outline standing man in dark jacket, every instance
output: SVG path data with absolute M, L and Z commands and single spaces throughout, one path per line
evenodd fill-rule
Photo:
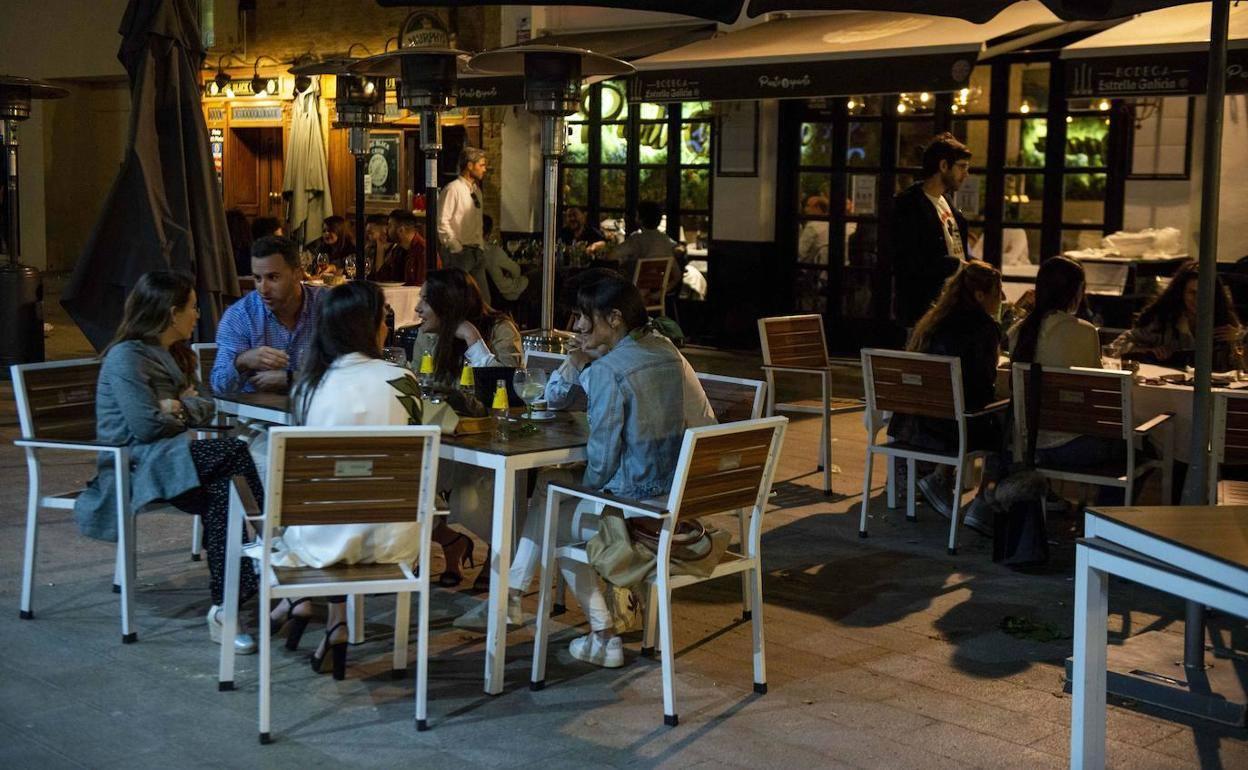
M 966 218 L 952 205 L 951 196 L 959 189 L 968 174 L 972 152 L 949 132 L 935 136 L 923 153 L 922 178 L 895 198 L 892 236 L 896 310 L 897 319 L 910 330 L 939 294 L 946 278 L 956 272 L 968 253 Z

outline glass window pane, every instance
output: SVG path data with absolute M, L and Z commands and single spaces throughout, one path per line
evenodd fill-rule
M 883 97 L 876 95 L 863 97 L 861 96 L 849 97 L 846 104 L 849 115 L 873 115 L 877 116 L 882 113 L 883 105 Z
M 1047 120 L 1041 119 L 1012 119 L 1008 121 L 1006 149 L 1006 165 L 1016 167 L 1043 167 L 1045 163 L 1045 150 L 1047 138 Z
M 665 104 L 649 103 L 641 103 L 639 106 L 639 115 L 642 120 L 662 120 L 667 118 L 667 107 Z
M 972 174 L 967 177 L 955 195 L 955 204 L 968 220 L 979 220 L 984 218 L 984 205 L 986 197 L 987 176 L 982 174 Z
M 1104 220 L 1104 203 L 1107 175 L 1102 174 L 1066 174 L 1064 180 L 1062 219 L 1064 223 L 1077 224 L 1101 224 Z
M 928 121 L 900 121 L 898 125 L 898 141 L 897 164 L 902 167 L 911 166 L 918 167 L 922 165 L 922 155 L 924 149 L 934 136 L 933 125 Z
M 843 315 L 848 318 L 869 319 L 873 317 L 873 269 L 850 268 L 842 274 L 842 286 L 841 303 Z
M 667 162 L 667 140 L 668 132 L 666 123 L 641 123 L 638 128 L 639 160 L 641 164 L 659 164 Z
M 601 91 L 600 117 L 604 121 L 624 121 L 628 116 L 628 106 L 625 87 L 622 83 L 614 82 L 603 83 Z
M 845 205 L 846 213 L 858 216 L 870 216 L 878 213 L 878 177 L 873 174 L 851 174 L 848 178 L 848 191 Z
M 605 164 L 627 164 L 627 124 L 605 124 L 600 127 L 600 161 Z
M 705 169 L 681 169 L 681 184 L 680 205 L 681 209 L 709 209 L 710 170 Z
M 711 133 L 711 124 L 707 122 L 696 122 L 692 123 L 683 123 L 681 127 L 681 163 L 695 165 L 709 165 L 710 161 Z
M 1042 112 L 1048 109 L 1049 81 L 1050 64 L 1046 62 L 1032 62 L 1010 64 L 1008 111 L 1013 112 Z
M 803 123 L 801 127 L 801 133 L 800 166 L 827 166 L 831 165 L 832 123 Z
M 830 209 L 830 175 L 823 173 L 801 173 L 799 177 L 799 196 L 798 200 L 799 212 L 807 216 L 826 216 Z
M 564 166 L 563 171 L 563 206 L 578 205 L 583 206 L 588 204 L 588 168 L 573 168 Z
M 929 115 L 933 113 L 935 108 L 935 94 L 928 92 L 904 92 L 898 95 L 896 110 L 899 115 Z
M 1005 203 L 1004 222 L 1031 222 L 1038 223 L 1042 221 L 1044 178 L 1042 174 L 1006 174 L 1005 179 Z
M 683 241 L 687 247 L 687 256 L 691 259 L 705 259 L 707 246 L 710 236 L 710 220 L 707 215 L 699 214 L 681 214 L 680 223 Z
M 988 143 L 989 123 L 987 119 L 979 119 L 973 120 L 959 119 L 953 121 L 951 128 L 953 135 L 969 147 L 974 156 L 971 160 L 973 165 L 983 165 L 986 161 Z
M 599 228 L 606 238 L 608 245 L 622 243 L 626 236 L 625 227 L 625 218 L 622 210 L 609 210 L 604 208 L 599 213 Z
M 1110 119 L 1098 117 L 1068 117 L 1065 161 L 1066 167 L 1105 167 L 1109 161 L 1107 151 Z
M 681 115 L 682 119 L 709 118 L 714 115 L 712 102 L 702 102 L 689 102 L 681 103 Z
M 953 112 L 961 114 L 989 114 L 991 74 L 991 67 L 986 65 L 975 66 L 972 71 L 970 79 L 966 86 L 954 93 Z
M 590 113 L 589 104 L 590 106 L 590 93 L 592 86 L 584 85 L 581 89 L 581 101 L 579 106 L 577 112 L 567 118 L 571 121 L 585 121 L 589 119 Z
M 828 273 L 826 269 L 808 267 L 804 268 L 799 267 L 796 274 L 794 292 L 795 308 L 798 312 L 823 314 L 827 307 L 827 301 Z
M 590 125 L 586 124 L 569 124 L 570 129 L 566 148 L 565 163 L 588 163 Z
M 848 221 L 846 227 L 845 263 L 852 266 L 868 267 L 873 266 L 877 263 L 878 255 L 878 223 L 870 222 Z
M 1102 247 L 1101 246 L 1103 235 L 1100 229 L 1094 230 L 1062 230 L 1062 252 Z
M 856 122 L 850 121 L 848 128 L 848 138 L 846 154 L 846 164 L 850 166 L 878 166 L 880 162 L 880 148 L 882 132 L 882 125 L 878 122 Z
M 1003 270 L 1008 274 L 1010 265 L 1025 264 L 1038 264 L 1041 256 L 1040 242 L 1042 237 L 1039 229 L 1014 227 L 1003 227 L 1002 240 L 1002 260 Z
M 639 201 L 651 201 L 662 205 L 666 204 L 667 185 L 666 180 L 666 168 L 641 168 L 639 172 Z
M 799 223 L 797 263 L 807 265 L 827 265 L 829 252 L 829 237 L 830 225 L 828 221 L 814 220 L 809 220 Z
M 897 173 L 895 177 L 894 191 L 894 195 L 898 194 L 904 191 L 914 184 L 918 180 L 914 174 L 906 173 Z
M 600 173 L 600 208 L 623 208 L 625 204 L 625 187 L 626 169 L 603 168 Z

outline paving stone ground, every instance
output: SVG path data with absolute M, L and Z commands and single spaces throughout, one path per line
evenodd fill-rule
M 1060 767 L 1067 765 L 1070 699 L 1063 691 L 1062 662 L 1070 652 L 1074 515 L 1053 518 L 1054 563 L 1041 573 L 1024 574 L 992 564 L 988 541 L 967 529 L 958 556 L 944 554 L 945 521 L 921 506 L 917 524 L 882 503 L 882 468 L 873 480 L 870 539 L 856 537 L 864 439 L 860 414 L 835 417 L 834 496 L 824 498 L 815 466 L 819 422 L 795 418 L 785 448 L 775 507 L 766 517 L 764 590 L 769 692 L 761 697 L 751 691 L 749 624 L 741 621 L 739 582 L 734 578 L 683 590 L 675 602 L 679 727 L 663 727 L 659 662 L 638 657 L 639 638 L 628 637 L 625 668 L 600 671 L 575 662 L 566 654 L 566 640 L 585 628 L 574 606 L 556 632 L 545 691 L 527 689 L 533 632 L 527 627 L 510 635 L 506 692 L 493 698 L 482 693 L 483 636 L 452 629 L 450 619 L 483 598 L 467 589 L 435 592 L 430 633 L 430 731 L 414 731 L 412 681 L 389 679 L 392 603 L 380 597 L 368 602 L 368 642 L 350 649 L 347 680 L 312 674 L 305 660 L 320 626 L 313 626 L 301 652 L 274 651 L 273 745 L 259 746 L 256 734 L 256 657 L 239 658 L 238 692 L 216 692 L 216 647 L 209 643 L 203 619 L 208 603 L 206 568 L 188 559 L 189 518 L 146 516 L 139 525 L 138 644 L 120 645 L 116 596 L 110 592 L 113 547 L 79 536 L 67 511 L 42 515 L 34 621 L 17 620 L 26 488 L 24 457 L 11 445 L 17 428 L 0 425 L 0 731 L 0 767 L 543 767 L 877 767 L 881 768 Z M 1247 735 L 1132 704 L 1113 703 L 1108 712 L 1108 763 L 1121 768 L 1248 767 Z M 1117 581 L 1111 586 L 1111 644 L 1149 629 L 1165 629 L 1180 644 L 1182 604 L 1146 588 Z M 747 375 L 758 370 L 753 355 L 689 352 L 697 369 Z M 91 465 L 70 457 L 51 461 L 48 488 L 68 491 L 88 480 Z M 67 358 L 87 350 L 84 341 L 53 311 L 57 327 L 49 357 Z M 1005 617 L 1021 617 L 1057 633 L 1052 642 L 1011 636 L 1000 628 Z M 1222 630 L 1244 650 L 1248 637 L 1242 623 Z

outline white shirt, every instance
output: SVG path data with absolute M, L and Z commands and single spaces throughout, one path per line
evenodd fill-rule
M 828 261 L 829 233 L 829 223 L 821 221 L 807 221 L 802 225 L 799 237 L 798 252 L 798 262 L 804 264 L 821 264 L 826 265 Z
M 614 248 L 611 253 L 611 257 L 620 261 L 653 258 L 673 257 L 676 244 L 666 233 L 656 229 L 643 229 L 628 236 L 625 241 Z
M 960 258 L 965 258 L 960 231 L 956 219 L 948 202 L 944 196 L 933 196 L 924 192 L 938 213 L 946 243 L 948 255 Z
M 304 422 L 307 426 L 384 425 L 409 425 L 409 415 L 398 399 L 399 393 L 389 382 L 399 378 L 415 378 L 410 370 L 354 352 L 339 358 L 326 373 L 310 400 Z M 272 564 L 279 566 L 303 566 L 322 568 L 336 564 L 415 562 L 419 554 L 419 523 L 387 523 L 307 526 L 287 527 L 277 545 Z
M 483 211 L 481 205 L 481 191 L 477 185 L 468 181 L 461 175 L 441 190 L 438 206 L 438 230 L 439 240 L 448 253 L 459 253 L 467 246 L 482 247 L 484 242 L 483 229 Z M 474 193 L 476 197 L 475 204 L 473 199 Z

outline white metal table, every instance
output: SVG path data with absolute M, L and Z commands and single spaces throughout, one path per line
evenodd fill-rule
M 520 473 L 553 465 L 585 461 L 588 427 L 583 413 L 562 413 L 553 421 L 539 424 L 538 430 L 530 434 L 513 436 L 510 441 L 497 441 L 492 433 L 442 437 L 439 454 L 440 460 L 460 462 L 494 471 L 494 498 L 491 539 L 490 585 L 484 685 L 485 692 L 494 695 L 503 691 L 506 641 L 506 615 L 510 566 Z M 216 397 L 218 412 L 284 426 L 292 422 L 288 396 L 278 394 L 250 393 Z
M 1115 575 L 1242 618 L 1248 618 L 1248 507 L 1216 506 L 1162 507 L 1126 507 L 1089 510 L 1085 520 L 1085 536 L 1077 544 L 1072 687 L 1071 764 L 1072 768 L 1103 768 L 1106 731 L 1107 623 L 1109 575 Z

